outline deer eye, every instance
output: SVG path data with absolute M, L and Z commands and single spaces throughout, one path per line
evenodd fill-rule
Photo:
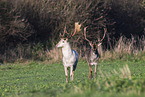
M 62 42 L 64 43 L 64 39 Z

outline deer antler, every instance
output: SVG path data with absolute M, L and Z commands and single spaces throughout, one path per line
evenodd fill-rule
M 68 35 L 66 28 L 66 26 L 65 26 L 63 34 L 60 33 L 59 37 L 63 37 L 64 38 L 65 37 L 65 33 L 67 33 Z
M 87 27 L 84 28 L 84 32 L 85 40 L 87 41 L 91 44 L 93 42 L 91 41 L 88 39 L 87 38 L 86 33 L 86 29 Z M 104 33 L 103 38 L 99 41 L 94 41 L 97 42 L 102 42 L 105 37 L 107 30 L 108 29 L 104 28 Z
M 75 22 L 75 30 L 73 34 L 72 33 L 70 37 L 67 38 L 70 38 L 75 35 L 79 33 L 78 32 L 82 31 L 81 30 L 80 27 L 81 29 L 81 24 L 80 24 L 77 22 Z
M 68 37 L 65 37 L 65 32 L 68 36 L 69 34 L 66 30 L 66 25 L 64 29 L 63 36 L 60 32 L 60 37 L 66 38 L 70 38 L 75 35 L 79 33 L 77 32 L 80 32 L 81 31 L 80 26 L 81 28 L 81 23 L 80 25 L 77 21 L 75 24 L 75 29 L 74 33 L 70 33 L 72 34 Z
M 88 38 L 87 40 L 86 34 L 86 30 L 87 26 L 86 28 L 85 26 L 84 31 L 85 40 L 89 42 L 90 44 L 91 42 Z
M 102 42 L 104 40 L 107 30 L 108 29 L 104 28 L 104 33 L 103 38 L 99 41 L 96 42 Z

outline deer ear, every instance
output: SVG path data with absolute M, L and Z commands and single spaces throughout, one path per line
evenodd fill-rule
M 90 46 L 92 46 L 92 44 L 93 43 L 89 42 Z
M 68 42 L 68 38 L 66 38 L 67 43 Z
M 98 46 L 99 46 L 103 43 L 99 43 Z

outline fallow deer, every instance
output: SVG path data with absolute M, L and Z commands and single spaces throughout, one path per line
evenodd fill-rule
M 81 29 L 80 30 L 81 25 L 77 22 L 75 24 L 75 29 L 73 33 L 70 33 L 72 34 L 68 37 L 69 36 L 65 37 L 65 34 L 69 35 L 69 33 L 67 33 L 66 28 L 65 26 L 63 36 L 60 32 L 60 39 L 61 39 L 56 46 L 56 47 L 60 48 L 58 47 L 62 48 L 63 59 L 64 71 L 65 69 L 66 82 L 68 82 L 68 69 L 66 68 L 70 67 L 70 79 L 73 80 L 74 74 L 74 72 L 77 66 L 78 60 L 78 55 L 76 51 L 71 49 L 70 44 L 68 40 L 69 39 L 73 36 L 77 34 Z
M 89 74 L 88 78 L 90 79 L 91 78 L 92 80 L 93 76 L 93 73 L 92 75 L 93 69 L 92 71 L 92 66 L 95 65 L 95 69 L 94 74 L 96 78 L 97 65 L 100 57 L 100 55 L 97 48 L 99 47 L 97 46 L 99 46 L 103 43 L 101 43 L 105 37 L 106 32 L 107 32 L 106 28 L 104 28 L 104 33 L 103 38 L 99 41 L 94 40 L 96 41 L 89 41 L 91 40 L 87 39 L 86 30 L 86 26 L 84 29 L 84 36 L 86 41 L 88 41 L 91 48 L 91 51 L 84 51 L 87 53 L 85 55 L 87 63 L 89 67 Z

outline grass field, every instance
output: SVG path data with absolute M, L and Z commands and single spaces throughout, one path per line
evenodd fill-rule
M 78 64 L 77 68 L 75 72 L 74 80 L 73 82 L 65 83 L 65 81 L 64 68 L 61 62 L 48 64 L 44 62 L 31 62 L 19 63 L 3 65 L 0 65 L 0 96 L 3 97 L 3 96 L 10 97 L 69 97 L 122 97 L 145 97 L 145 60 L 141 60 L 133 62 L 134 61 L 122 61 L 118 60 L 114 61 L 108 61 L 100 62 L 98 65 L 98 69 L 97 78 L 92 79 L 88 79 L 88 74 L 89 70 L 86 62 L 82 60 Z

